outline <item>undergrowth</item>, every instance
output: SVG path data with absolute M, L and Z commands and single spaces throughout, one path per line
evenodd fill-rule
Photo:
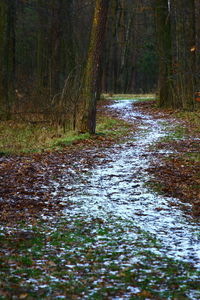
M 73 131 L 63 132 L 63 127 L 53 126 L 47 123 L 34 123 L 34 124 L 21 121 L 0 121 L 0 155 L 4 155 L 26 153 L 39 152 L 47 150 L 59 149 L 65 147 L 74 143 L 77 141 L 83 141 L 92 138 L 89 134 L 84 134 L 80 135 Z M 103 116 L 97 116 L 97 125 L 96 130 L 97 134 L 103 135 L 107 138 L 119 138 L 119 137 L 127 134 L 130 125 L 126 122 L 113 117 Z M 103 94 L 101 99 L 107 99 L 109 98 L 113 100 L 128 99 L 136 99 L 140 101 L 150 100 L 154 98 L 154 94 L 141 94 L 143 95 L 129 94 L 126 95 L 120 94 L 111 95 L 107 94 Z
M 177 117 L 188 122 L 190 125 L 190 130 L 191 128 L 194 133 L 199 133 L 200 131 L 200 112 L 198 111 L 194 112 L 182 111 L 183 112 L 179 112 L 175 114 Z
M 155 99 L 155 95 L 153 94 L 115 94 L 109 93 L 111 94 L 104 94 L 102 95 L 102 99 L 108 99 L 117 100 L 121 100 L 134 99 L 140 101 L 151 100 Z
M 60 149 L 67 146 L 79 141 L 82 141 L 94 138 L 89 133 L 83 134 L 79 134 L 74 131 L 71 131 L 64 133 L 62 128 L 54 127 L 47 124 L 46 125 L 36 124 L 30 124 L 23 122 L 6 121 L 2 121 L 0 124 L 0 155 L 15 154 L 26 153 L 39 152 L 47 150 Z M 105 136 L 105 138 L 116 138 L 123 135 L 127 133 L 129 127 L 127 123 L 121 120 L 114 118 L 103 117 L 99 117 L 97 121 L 97 135 L 100 134 Z

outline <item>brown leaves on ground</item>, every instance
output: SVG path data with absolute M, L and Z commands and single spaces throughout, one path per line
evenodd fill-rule
M 200 215 L 200 164 L 185 160 L 177 156 L 170 159 L 160 159 L 160 166 L 158 163 L 149 169 L 149 172 L 153 173 L 155 177 L 156 181 L 158 181 L 161 185 L 161 189 L 166 195 L 175 197 L 185 202 L 190 202 L 192 205 L 192 213 L 196 216 Z
M 104 155 L 103 150 L 116 142 L 116 139 L 108 136 L 94 135 L 91 139 L 81 140 L 73 142 L 72 145 L 67 147 L 60 151 L 38 153 L 30 155 L 12 156 L 8 157 L 4 156 L 0 156 L 0 223 L 14 223 L 18 220 L 33 220 L 42 214 L 47 215 L 52 214 L 56 214 L 59 210 L 63 210 L 62 198 L 66 191 L 71 191 L 71 184 L 78 179 L 80 173 L 85 172 L 86 169 L 92 169 L 98 161 Z M 101 115 L 105 114 L 106 100 L 99 106 L 99 111 Z M 117 117 L 113 111 L 110 115 Z M 55 186 L 59 181 L 59 189 Z M 106 111 L 106 116 L 110 116 L 108 111 Z
M 66 191 L 71 191 L 71 183 L 77 180 L 80 173 L 92 168 L 102 158 L 105 147 L 109 147 L 115 143 L 115 139 L 97 135 L 88 140 L 75 142 L 61 151 L 49 152 L 24 156 L 0 157 L 0 222 L 14 223 L 18 220 L 28 220 L 36 218 L 42 214 L 53 214 L 63 209 L 62 198 Z M 157 156 L 149 170 L 154 176 L 156 181 L 161 183 L 163 192 L 168 195 L 176 197 L 184 201 L 189 201 L 193 206 L 192 212 L 195 216 L 200 215 L 200 162 L 192 160 L 186 154 L 199 152 L 199 139 L 193 139 L 191 135 L 189 140 L 175 140 L 168 142 L 164 142 L 157 145 L 157 149 L 169 149 L 176 152 L 168 160 L 164 155 L 160 154 L 155 151 L 154 156 Z M 174 117 L 171 111 L 161 111 L 154 107 L 154 102 L 150 101 L 136 104 L 139 109 L 145 113 L 150 113 L 154 118 L 163 117 L 171 122 Z M 114 111 L 105 110 L 106 100 L 99 108 L 100 115 L 110 115 L 117 117 Z M 55 182 L 59 182 L 59 189 L 56 188 Z M 65 205 L 70 205 L 67 201 Z
M 18 219 L 27 219 L 36 217 L 43 213 L 47 213 L 51 211 L 55 212 L 63 208 L 60 204 L 64 189 L 65 190 L 70 189 L 70 185 L 74 181 L 84 168 L 91 168 L 95 165 L 95 161 L 98 160 L 98 154 L 93 153 L 87 151 L 92 145 L 86 141 L 81 141 L 80 145 L 74 145 L 60 151 L 50 152 L 46 152 L 42 154 L 36 154 L 28 156 L 7 157 L 0 157 L 0 208 L 1 212 L 0 219 L 1 222 L 14 222 Z M 96 147 L 102 147 L 109 144 L 110 140 L 106 141 L 101 139 L 95 142 Z M 61 182 L 58 191 L 56 188 L 55 182 L 61 181 L 63 176 L 65 176 L 64 186 Z M 51 195 L 56 192 L 56 196 L 54 199 Z M 83 143 L 85 144 L 83 148 Z
M 178 122 L 181 126 L 186 127 L 186 132 L 188 133 L 187 138 L 182 139 L 165 141 L 159 143 L 155 146 L 156 148 L 154 155 L 158 159 L 154 159 L 151 166 L 148 171 L 154 176 L 153 182 L 154 181 L 159 184 L 162 192 L 169 196 L 172 196 L 177 198 L 184 202 L 188 202 L 192 204 L 192 208 L 191 213 L 195 216 L 200 216 L 200 134 L 198 130 L 194 130 L 195 125 L 183 119 L 176 119 L 176 114 L 170 110 L 159 110 L 154 106 L 154 102 L 138 103 L 138 107 L 145 113 L 149 113 L 156 118 L 162 115 L 171 123 Z M 165 154 L 160 154 L 157 150 L 170 150 L 171 153 L 167 158 Z

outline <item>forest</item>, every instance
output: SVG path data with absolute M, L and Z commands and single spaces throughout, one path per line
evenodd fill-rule
M 0 299 L 86 299 L 90 300 L 161 299 L 200 299 L 200 104 L 200 0 L 0 0 Z
M 96 49 L 96 54 L 89 51 L 90 44 L 101 41 L 92 41 L 91 29 L 94 16 L 94 9 L 95 1 L 59 1 L 31 0 L 27 1 L 19 0 L 1 0 L 0 5 L 1 22 L 0 27 L 1 48 L 0 99 L 1 118 L 15 118 L 22 115 L 26 119 L 49 119 L 59 123 L 66 123 L 65 126 L 74 129 L 76 128 L 80 103 L 85 101 L 83 97 L 84 85 L 93 84 L 86 81 L 87 73 L 92 71 L 87 70 L 87 61 L 99 52 L 94 63 L 98 64 L 98 68 L 95 72 L 97 78 L 93 92 L 98 100 L 101 93 L 157 93 L 160 106 L 193 110 L 199 108 L 199 103 L 195 99 L 195 93 L 199 91 L 199 66 L 200 62 L 199 45 L 200 24 L 199 17 L 199 1 L 175 1 L 159 0 L 125 1 L 120 0 L 106 1 L 99 1 L 95 6 L 108 6 L 99 18 L 103 18 L 102 31 L 106 31 L 105 38 L 102 36 L 101 46 Z

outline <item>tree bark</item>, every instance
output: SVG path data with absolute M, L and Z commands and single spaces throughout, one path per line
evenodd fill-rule
M 102 53 L 104 42 L 104 37 L 105 33 L 108 10 L 109 4 L 109 0 L 96 0 L 95 9 L 93 20 L 92 30 L 91 35 L 87 61 L 85 72 L 84 82 L 82 96 L 82 102 L 79 106 L 79 110 L 77 116 L 76 128 L 80 133 L 88 132 L 94 135 L 96 126 L 96 101 L 98 89 L 98 85 L 100 84 L 99 80 L 100 64 L 100 60 Z
M 193 109 L 194 105 L 194 101 L 195 71 L 195 13 L 194 0 L 173 0 L 174 5 L 173 9 L 175 13 L 175 18 L 173 31 L 174 33 L 174 51 L 175 55 L 174 59 L 174 63 L 176 66 L 176 72 L 174 82 L 175 91 L 176 99 L 176 107 L 181 108 L 188 110 Z
M 171 33 L 171 29 L 169 9 L 169 4 L 168 0 L 156 0 L 155 13 L 156 11 L 156 28 L 158 44 L 159 62 L 159 107 L 173 107 L 173 102 L 172 89 L 173 91 L 172 82 L 173 82 L 172 77 L 172 54 Z
M 200 4 L 199 0 L 195 0 L 195 25 L 196 29 L 195 36 L 195 92 L 196 92 L 200 91 Z M 200 102 L 195 102 L 195 105 L 196 109 L 200 109 Z

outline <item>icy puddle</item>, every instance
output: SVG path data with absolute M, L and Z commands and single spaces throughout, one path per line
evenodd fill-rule
M 75 204 L 70 208 L 65 210 L 66 215 L 73 216 L 82 216 L 88 221 L 92 218 L 99 218 L 107 222 L 114 217 L 120 217 L 122 220 L 131 221 L 138 227 L 148 233 L 155 235 L 157 239 L 164 245 L 160 251 L 170 257 L 194 264 L 198 269 L 200 266 L 200 238 L 199 223 L 188 216 L 185 216 L 182 211 L 172 205 L 178 201 L 178 200 L 157 195 L 145 187 L 145 184 L 149 178 L 146 170 L 151 160 L 154 159 L 153 154 L 149 149 L 151 145 L 165 135 L 164 122 L 166 125 L 166 120 L 159 119 L 155 120 L 147 115 L 143 116 L 132 108 L 133 101 L 129 100 L 120 100 L 111 105 L 111 108 L 118 110 L 123 118 L 132 122 L 141 117 L 143 121 L 136 136 L 134 134 L 132 139 L 122 145 L 117 145 L 105 152 L 107 158 L 102 158 L 99 165 L 91 172 L 82 175 L 80 181 L 74 186 L 75 190 L 69 197 L 69 195 L 62 201 L 69 201 Z M 130 231 L 129 235 L 133 234 Z

